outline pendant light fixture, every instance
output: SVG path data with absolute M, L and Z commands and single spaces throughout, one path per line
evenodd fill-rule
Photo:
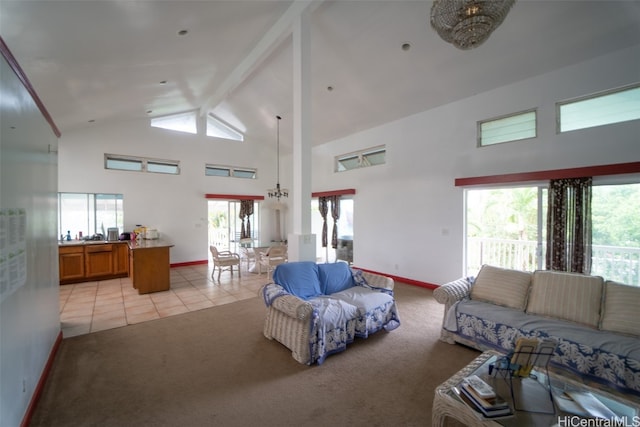
M 281 116 L 276 115 L 277 123 L 277 182 L 276 187 L 268 190 L 268 196 L 271 198 L 276 198 L 278 203 L 282 197 L 288 197 L 288 189 L 281 189 L 279 178 L 279 173 L 280 157 L 279 153 L 280 141 L 280 130 L 279 132 Z
M 468 50 L 480 46 L 503 21 L 516 0 L 434 0 L 431 10 L 430 19 L 431 25 L 443 40 L 452 44 L 459 49 Z

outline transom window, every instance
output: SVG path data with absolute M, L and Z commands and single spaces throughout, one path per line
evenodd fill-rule
M 180 172 L 179 161 L 155 159 L 146 158 L 113 154 L 105 154 L 105 169 L 119 170 L 124 171 L 148 172 L 152 173 L 171 174 L 178 175 Z
M 239 167 L 219 165 L 205 164 L 205 175 L 208 176 L 230 177 L 250 179 L 255 179 L 257 175 L 257 170 L 253 168 Z
M 478 122 L 478 146 L 485 146 L 531 138 L 536 138 L 537 118 L 535 109 L 523 112 Z
M 567 101 L 563 101 L 556 104 L 557 116 L 557 129 L 558 133 L 640 119 L 640 84 L 612 90 Z
M 379 146 L 338 156 L 335 159 L 335 171 L 340 172 L 365 167 L 386 164 L 386 146 Z

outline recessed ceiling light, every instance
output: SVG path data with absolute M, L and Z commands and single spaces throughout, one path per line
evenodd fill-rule
M 407 51 L 410 50 L 411 46 L 411 44 L 407 42 L 405 43 L 403 43 L 401 47 L 403 51 Z
M 152 110 L 147 110 L 146 113 L 148 114 L 150 114 L 154 111 Z
M 95 121 L 95 119 L 91 119 L 87 121 L 90 123 L 94 123 Z
M 163 85 L 166 84 L 167 84 L 167 80 L 163 80 L 163 81 L 158 82 Z
M 180 36 L 183 36 L 188 34 L 188 30 L 184 29 L 183 30 L 179 30 L 177 34 Z
M 328 91 L 330 92 L 334 90 L 334 87 L 332 86 L 328 86 L 327 88 L 327 92 Z

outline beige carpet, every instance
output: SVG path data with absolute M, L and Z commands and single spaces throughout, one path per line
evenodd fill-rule
M 31 426 L 391 426 L 430 426 L 434 388 L 478 355 L 478 352 L 459 345 L 452 346 L 438 341 L 443 307 L 434 300 L 430 290 L 396 283 L 396 295 L 402 326 L 389 333 L 382 331 L 365 340 L 358 339 L 344 352 L 328 357 L 322 365 L 310 367 L 296 363 L 286 348 L 275 341 L 269 341 L 261 334 L 265 308 L 260 298 L 256 298 L 163 319 L 70 338 L 63 340 L 40 401 L 33 416 Z

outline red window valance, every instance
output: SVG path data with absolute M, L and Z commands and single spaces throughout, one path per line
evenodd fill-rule
M 599 176 L 635 173 L 640 172 L 640 162 L 627 163 L 593 166 L 564 169 L 496 175 L 455 179 L 455 186 L 464 186 L 488 184 L 514 183 L 532 181 L 544 181 L 554 179 L 559 179 L 578 178 L 588 176 L 594 177 Z
M 335 190 L 319 192 L 313 192 L 312 195 L 313 198 L 322 197 L 336 196 L 341 195 L 355 195 L 357 190 L 353 189 L 343 189 L 341 190 Z
M 208 193 L 204 195 L 206 199 L 213 199 L 236 200 L 264 200 L 264 196 L 258 195 L 242 195 L 220 194 L 212 194 Z

